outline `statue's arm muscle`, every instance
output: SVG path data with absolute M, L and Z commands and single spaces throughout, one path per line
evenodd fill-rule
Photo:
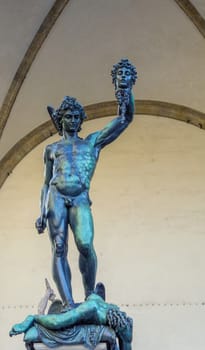
M 38 232 L 39 233 L 43 233 L 46 227 L 47 218 L 46 215 L 46 202 L 49 186 L 50 181 L 52 177 L 53 171 L 53 160 L 51 154 L 51 147 L 47 146 L 44 153 L 45 172 L 44 173 L 44 183 L 41 192 L 41 198 L 40 202 L 41 212 L 40 217 L 36 219 L 35 225 Z
M 53 173 L 53 161 L 51 155 L 51 150 L 50 146 L 47 146 L 44 153 L 44 182 L 41 193 L 41 215 L 42 217 L 45 216 L 45 204 L 50 181 L 52 177 Z
M 118 109 L 119 107 L 119 117 L 116 118 L 106 125 L 104 129 L 100 131 L 96 134 L 97 136 L 95 140 L 95 147 L 103 148 L 104 147 L 115 140 L 127 127 L 131 122 L 133 118 L 134 112 L 134 101 L 133 96 L 134 95 L 130 94 L 129 102 L 127 106 L 126 107 L 125 117 L 124 119 L 121 115 L 121 109 L 119 105 Z

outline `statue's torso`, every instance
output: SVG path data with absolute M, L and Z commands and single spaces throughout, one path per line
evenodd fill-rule
M 89 190 L 91 178 L 92 178 L 97 162 L 98 156 L 96 148 L 92 144 L 85 140 L 78 139 L 72 143 L 70 143 L 65 140 L 63 140 L 52 145 L 51 146 L 51 155 L 53 163 L 53 175 L 49 185 L 54 185 L 58 191 L 65 195 L 69 195 L 74 196 L 78 195 L 84 191 Z

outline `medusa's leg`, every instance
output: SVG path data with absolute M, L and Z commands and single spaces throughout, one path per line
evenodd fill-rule
M 111 349 L 116 349 L 116 335 L 113 329 L 109 328 L 110 327 L 105 326 L 103 330 L 102 337 L 101 335 L 101 340 L 99 341 L 104 342 L 106 342 L 108 346 L 108 349 L 113 350 Z
M 24 333 L 33 325 L 35 320 L 35 316 L 30 315 L 26 317 L 26 319 L 22 322 L 14 325 L 9 333 L 10 337 L 11 336 L 19 334 Z
M 39 342 L 40 340 L 37 329 L 34 327 L 32 327 L 25 333 L 24 338 L 24 342 L 26 343 L 30 343 Z

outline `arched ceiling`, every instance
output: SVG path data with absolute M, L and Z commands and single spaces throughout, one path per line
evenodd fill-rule
M 110 75 L 110 70 L 113 64 L 123 57 L 127 57 L 136 65 L 139 75 L 135 90 L 135 97 L 140 100 L 159 101 L 186 106 L 189 117 L 180 117 L 180 113 L 176 114 L 177 118 L 185 121 L 189 120 L 194 124 L 204 126 L 205 101 L 204 97 L 205 79 L 204 65 L 205 49 L 204 41 L 205 29 L 205 6 L 203 0 L 157 0 L 153 1 L 149 0 L 98 0 L 58 0 L 54 1 L 48 0 L 40 1 L 8 0 L 0 3 L 0 29 L 1 53 L 0 57 L 1 75 L 0 102 L 2 106 L 0 118 L 0 128 L 3 132 L 0 140 L 1 156 L 7 157 L 16 151 L 15 144 L 25 137 L 34 129 L 41 130 L 40 125 L 46 122 L 49 118 L 45 107 L 50 104 L 56 107 L 60 103 L 63 96 L 68 94 L 77 97 L 83 105 L 88 105 L 112 100 L 114 96 Z M 13 89 L 12 80 L 22 61 L 24 70 L 15 76 Z M 5 100 L 10 85 L 11 100 Z M 158 115 L 167 116 L 167 112 L 162 108 Z M 36 49 L 31 44 L 34 36 L 37 40 Z M 200 112 L 200 120 L 196 119 L 197 110 Z M 43 21 L 50 13 L 50 20 Z M 29 56 L 29 44 L 32 49 Z M 43 22 L 42 28 L 37 31 Z
M 1 73 L 0 96 L 1 105 L 22 59 L 32 40 L 44 19 L 53 4 L 53 0 L 47 0 L 43 1 L 39 0 L 31 0 L 27 1 L 23 0 L 3 0 L 0 4 L 0 38 L 1 48 L 0 61 Z
M 14 104 L 26 76 L 35 58 L 48 35 L 50 31 L 54 25 L 56 21 L 67 4 L 68 4 L 69 0 L 57 0 L 51 8 L 41 24 L 33 39 L 30 44 L 16 72 L 8 90 L 4 98 L 0 111 L 0 138 L 2 134 L 5 126 L 9 117 Z
M 192 0 L 191 2 L 196 8 L 203 18 L 205 18 L 205 2 L 202 0 Z

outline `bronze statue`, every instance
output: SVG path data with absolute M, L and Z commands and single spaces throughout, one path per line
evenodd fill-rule
M 100 131 L 95 132 L 82 139 L 77 135 L 86 116 L 83 108 L 75 98 L 66 96 L 58 109 L 54 110 L 52 107 L 48 107 L 49 113 L 59 133 L 62 137 L 60 140 L 46 147 L 44 156 L 45 166 L 45 179 L 41 194 L 41 214 L 36 223 L 36 227 L 39 233 L 43 232 L 47 226 L 52 245 L 53 257 L 53 276 L 65 307 L 74 307 L 71 284 L 71 273 L 67 259 L 68 247 L 68 226 L 72 230 L 77 248 L 79 252 L 79 268 L 82 275 L 84 289 L 86 299 L 94 290 L 96 277 L 97 259 L 93 244 L 93 237 L 94 233 L 92 213 L 90 208 L 91 204 L 89 193 L 90 184 L 99 156 L 101 150 L 116 139 L 127 127 L 133 119 L 134 109 L 134 100 L 132 94 L 132 87 L 136 80 L 137 74 L 135 67 L 126 59 L 122 59 L 118 64 L 114 65 L 111 73 L 113 81 L 115 85 L 115 92 L 118 103 L 118 117 L 113 120 Z
M 25 333 L 24 340 L 28 345 L 27 348 L 32 350 L 32 344 L 41 341 L 48 346 L 51 347 L 64 344 L 76 344 L 83 343 L 87 345 L 90 349 L 94 349 L 99 341 L 106 342 L 111 345 L 113 349 L 116 349 L 115 345 L 116 337 L 118 338 L 119 342 L 120 350 L 131 350 L 132 332 L 132 319 L 130 318 L 115 305 L 106 303 L 99 295 L 93 293 L 88 297 L 86 301 L 74 308 L 60 314 L 36 315 L 30 315 L 21 323 L 14 325 L 10 332 L 10 336 L 16 335 L 21 333 Z

